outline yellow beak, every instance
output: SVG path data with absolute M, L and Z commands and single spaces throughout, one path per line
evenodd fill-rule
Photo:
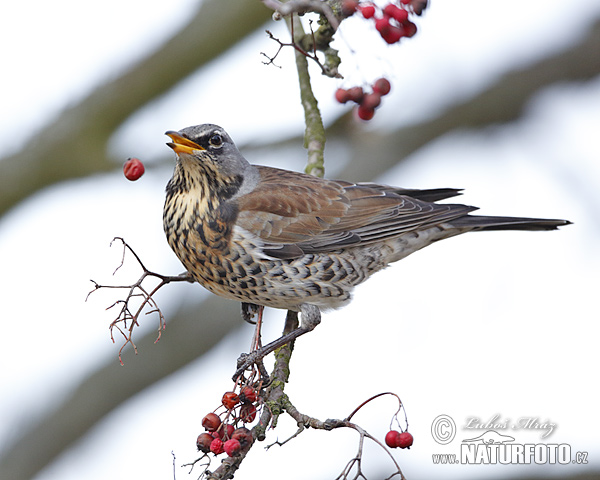
M 164 134 L 168 136 L 174 141 L 172 142 L 168 142 L 167 145 L 174 150 L 177 154 L 184 153 L 191 155 L 193 155 L 195 151 L 201 150 L 205 150 L 205 148 L 186 138 L 181 136 L 180 134 L 174 131 L 168 131 Z

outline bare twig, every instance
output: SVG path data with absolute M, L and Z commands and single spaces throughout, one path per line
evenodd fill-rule
M 105 288 L 127 289 L 128 293 L 124 300 L 119 300 L 109 306 L 107 310 L 121 304 L 117 318 L 110 323 L 111 341 L 115 342 L 113 332 L 115 328 L 126 340 L 119 350 L 119 362 L 123 365 L 122 352 L 127 344 L 131 344 L 136 354 L 137 349 L 132 337 L 134 328 L 139 325 L 138 319 L 146 307 L 152 308 L 144 314 L 158 313 L 159 319 L 158 335 L 154 343 L 160 340 L 162 332 L 165 328 L 165 318 L 153 297 L 156 292 L 165 285 L 169 283 L 183 281 L 193 283 L 194 279 L 186 272 L 176 276 L 167 276 L 148 270 L 133 249 L 120 237 L 116 237 L 111 241 L 111 245 L 118 239 L 123 245 L 123 253 L 120 265 L 114 270 L 113 275 L 124 265 L 126 251 L 132 253 L 144 272 L 137 281 L 129 285 L 101 285 L 93 280 L 94 289 L 87 294 L 86 301 L 91 294 L 100 289 Z M 146 277 L 154 277 L 160 280 L 159 284 L 150 291 L 146 290 L 142 285 Z M 132 308 L 130 302 L 137 297 L 141 297 L 141 303 L 136 308 Z M 123 328 L 118 324 L 123 323 Z
M 316 63 L 321 70 L 322 74 L 332 78 L 343 78 L 337 69 L 337 64 L 333 67 L 326 62 L 325 64 L 322 62 L 317 54 L 317 43 L 314 37 L 314 32 L 311 30 L 311 39 L 310 46 L 312 46 L 312 52 L 309 52 L 302 47 L 299 41 L 285 42 L 282 41 L 273 35 L 271 31 L 266 30 L 267 35 L 273 40 L 278 43 L 279 47 L 274 55 L 270 56 L 263 52 L 260 53 L 268 60 L 262 62 L 266 65 L 272 65 L 278 68 L 282 67 L 276 64 L 275 65 L 275 60 L 284 47 L 292 47 L 297 52 Z M 292 37 L 293 35 L 293 26 L 292 28 Z

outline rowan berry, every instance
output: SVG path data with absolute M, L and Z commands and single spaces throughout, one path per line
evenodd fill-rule
M 210 450 L 210 446 L 212 442 L 214 439 L 212 435 L 208 433 L 201 433 L 197 438 L 196 444 L 199 451 L 201 451 L 204 453 L 208 453 Z
M 233 409 L 239 402 L 239 398 L 237 394 L 234 392 L 230 391 L 225 393 L 222 398 L 222 404 L 229 410 Z
M 409 447 L 413 445 L 413 435 L 408 432 L 403 432 L 398 435 L 396 439 L 396 446 L 400 448 L 411 448 Z
M 380 78 L 375 81 L 375 82 L 373 86 L 373 91 L 374 93 L 378 93 L 382 96 L 383 96 L 387 95 L 390 91 L 391 89 L 391 85 L 389 81 L 385 78 Z
M 243 448 L 253 443 L 253 437 L 251 431 L 245 427 L 241 427 L 236 429 L 231 436 L 232 439 L 238 440 Z
M 362 15 L 365 19 L 369 19 L 375 16 L 376 10 L 375 6 L 372 4 L 365 4 L 367 5 L 363 5 L 359 6 L 359 10 Z
M 390 25 L 388 29 L 381 33 L 382 38 L 389 44 L 393 44 L 398 42 L 402 37 L 406 35 L 404 28 Z
M 357 109 L 357 114 L 360 119 L 367 121 L 372 119 L 376 111 L 372 108 L 367 108 L 361 105 L 359 105 Z
M 335 99 L 340 103 L 344 104 L 348 102 L 351 98 L 350 94 L 348 90 L 342 88 L 338 88 L 335 93 Z
M 240 396 L 240 400 L 244 403 L 253 403 L 257 401 L 258 397 L 256 390 L 249 386 L 247 386 L 242 389 Z
M 380 94 L 374 92 L 372 93 L 366 94 L 362 100 L 360 106 L 361 106 L 367 109 L 373 109 L 373 110 L 379 106 L 381 102 L 381 98 Z
M 390 3 L 384 7 L 383 11 L 384 15 L 385 15 L 394 19 L 400 23 L 404 23 L 408 18 L 408 11 L 401 8 L 394 4 Z
M 350 100 L 354 102 L 359 104 L 362 100 L 364 96 L 364 92 L 362 87 L 353 87 L 348 90 L 349 96 L 350 96 Z
M 249 423 L 253 421 L 256 417 L 256 408 L 254 405 L 246 403 L 242 405 L 240 409 L 239 418 L 245 423 Z
M 207 431 L 211 432 L 216 431 L 219 427 L 221 423 L 221 421 L 219 417 L 214 413 L 208 413 L 202 420 L 202 425 Z
M 388 447 L 393 448 L 397 448 L 397 439 L 400 434 L 397 430 L 391 430 L 386 434 L 385 438 L 385 442 Z
M 210 446 L 210 451 L 217 455 L 218 455 L 224 452 L 223 444 L 222 440 L 218 438 L 214 438 L 211 443 Z
M 137 180 L 145 173 L 145 168 L 142 162 L 137 158 L 129 158 L 125 163 L 123 167 L 124 174 L 127 179 L 131 181 Z
M 226 454 L 230 457 L 236 456 L 240 451 L 241 450 L 241 446 L 240 442 L 236 439 L 229 439 L 224 443 L 223 448 Z

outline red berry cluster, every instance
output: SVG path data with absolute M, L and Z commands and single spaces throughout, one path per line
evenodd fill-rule
M 410 448 L 413 444 L 413 436 L 408 432 L 403 432 L 401 433 L 395 430 L 390 430 L 385 437 L 385 442 L 388 447 L 393 448 Z
M 129 158 L 125 163 L 123 167 L 124 174 L 127 179 L 131 181 L 137 180 L 145 173 L 145 168 L 142 162 L 137 158 Z
M 360 2 L 352 0 L 343 1 L 342 8 L 345 15 L 352 15 L 355 11 L 359 11 L 365 19 L 371 19 L 374 21 L 376 30 L 380 33 L 381 37 L 389 44 L 393 44 L 399 42 L 401 38 L 414 36 L 417 31 L 417 27 L 409 18 L 409 14 L 413 13 L 419 16 L 427 5 L 427 0 L 400 0 L 392 1 L 381 8 L 371 2 Z
M 239 423 L 249 423 L 255 420 L 257 412 L 256 405 L 258 394 L 252 386 L 243 386 L 239 394 L 232 391 L 226 392 L 222 398 L 222 405 L 226 408 L 224 421 L 215 413 L 209 413 L 202 420 L 202 425 L 207 432 L 200 434 L 197 439 L 196 443 L 198 450 L 207 453 L 211 452 L 217 455 L 224 453 L 231 457 L 237 455 L 243 450 L 248 449 L 254 440 L 251 431 L 245 427 L 236 428 L 235 425 Z
M 357 112 L 358 117 L 363 120 L 369 120 L 373 118 L 376 108 L 381 104 L 381 97 L 386 95 L 390 92 L 391 86 L 389 81 L 383 77 L 374 82 L 371 93 L 366 93 L 362 87 L 353 87 L 349 89 L 338 88 L 335 94 L 336 100 L 341 103 L 345 103 L 352 101 L 358 105 Z

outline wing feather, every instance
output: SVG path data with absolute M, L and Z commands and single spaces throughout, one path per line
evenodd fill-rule
M 264 242 L 266 254 L 281 258 L 295 258 L 305 253 L 322 252 L 379 241 L 460 217 L 475 209 L 464 205 L 430 203 L 419 198 L 440 200 L 460 194 L 457 189 L 410 190 L 369 183 L 353 184 L 348 182 L 327 180 L 299 173 L 267 167 L 257 167 L 260 175 L 260 180 L 254 190 L 236 199 L 239 213 L 236 224 L 258 237 Z

